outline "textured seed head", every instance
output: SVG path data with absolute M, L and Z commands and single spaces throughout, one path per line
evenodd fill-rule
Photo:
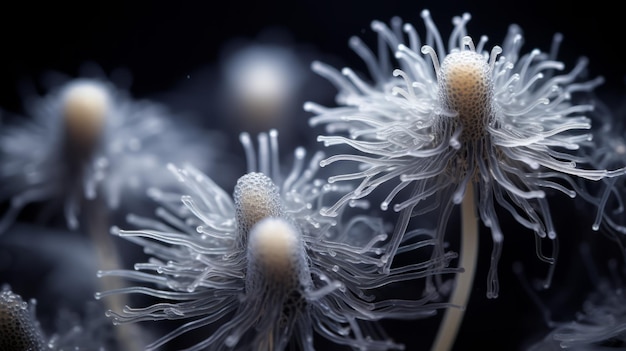
M 6 351 L 31 350 L 36 351 L 44 349 L 45 342 L 37 322 L 34 317 L 26 302 L 24 302 L 20 296 L 5 288 L 0 289 L 0 350 Z
M 77 144 L 83 146 L 91 146 L 97 141 L 102 133 L 103 125 L 111 104 L 109 94 L 105 87 L 96 82 L 86 81 L 77 81 L 68 86 L 63 93 L 62 98 L 62 111 L 65 122 L 68 139 Z
M 262 219 L 269 217 L 281 217 L 285 214 L 278 187 L 272 181 L 269 177 L 262 173 L 253 172 L 240 177 L 235 187 L 233 196 L 235 202 L 237 223 L 240 233 L 245 237 L 253 226 Z
M 463 141 L 471 141 L 479 139 L 486 133 L 485 128 L 493 111 L 493 84 L 491 76 L 491 70 L 487 61 L 482 55 L 470 50 L 464 50 L 451 53 L 445 57 L 441 65 L 439 83 L 441 100 L 445 107 L 458 113 L 458 117 L 463 129 L 461 137 Z

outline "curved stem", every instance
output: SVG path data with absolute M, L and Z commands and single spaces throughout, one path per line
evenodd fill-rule
M 478 219 L 476 213 L 476 207 L 474 195 L 474 185 L 471 181 L 467 187 L 466 193 L 461 205 L 462 232 L 459 265 L 465 270 L 457 274 L 457 278 L 453 294 L 450 300 L 450 304 L 461 307 L 451 307 L 446 310 L 436 338 L 431 351 L 448 351 L 452 349 L 460 327 L 471 291 L 475 273 L 478 254 L 479 241 L 478 232 Z

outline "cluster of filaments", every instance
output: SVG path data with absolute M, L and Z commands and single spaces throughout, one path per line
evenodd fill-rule
M 383 44 L 375 56 L 359 38 L 350 39 L 351 46 L 367 65 L 373 82 L 369 83 L 347 67 L 340 71 L 316 61 L 311 68 L 337 85 L 339 107 L 331 109 L 308 101 L 304 108 L 315 114 L 310 121 L 311 126 L 324 125 L 328 134 L 317 138 L 327 146 L 344 144 L 354 149 L 355 153 L 335 154 L 322 161 L 322 167 L 339 161 L 359 164 L 359 171 L 331 176 L 329 182 L 352 182 L 358 185 L 325 212 L 331 216 L 351 201 L 365 198 L 382 184 L 389 182 L 397 184 L 380 202 L 384 210 L 401 194 L 407 195 L 392 206 L 394 210 L 404 213 L 396 227 L 391 246 L 397 248 L 411 217 L 439 210 L 437 228 L 442 247 L 447 223 L 454 205 L 460 203 L 470 182 L 477 187 L 476 206 L 483 223 L 490 228 L 494 243 L 487 295 L 494 298 L 498 293 L 496 269 L 504 237 L 496 213 L 496 205 L 508 210 L 518 222 L 537 234 L 537 254 L 544 261 L 554 264 L 556 257 L 556 234 L 546 197 L 546 190 L 557 190 L 571 197 L 584 192 L 575 179 L 595 181 L 621 173 L 588 167 L 590 160 L 578 154 L 580 146 L 591 141 L 590 134 L 582 131 L 591 127 L 589 118 L 584 115 L 594 107 L 589 104 L 578 105 L 572 102 L 573 94 L 590 92 L 602 82 L 602 78 L 581 82 L 580 77 L 588 62 L 582 58 L 570 73 L 558 74 L 565 66 L 554 58 L 562 37 L 556 35 L 550 55 L 537 50 L 521 56 L 522 37 L 520 28 L 512 24 L 501 46 L 496 46 L 488 53 L 484 49 L 487 38 L 483 36 L 476 45 L 467 34 L 466 25 L 470 18 L 469 13 L 453 19 L 454 26 L 446 47 L 427 10 L 421 12 L 426 28 L 426 43 L 422 44 L 414 27 L 394 17 L 390 27 L 375 20 L 371 26 Z M 545 238 L 552 242 L 552 252 L 544 253 L 540 242 Z
M 302 350 L 313 350 L 314 332 L 335 343 L 349 345 L 357 349 L 382 350 L 395 349 L 403 347 L 388 338 L 376 323 L 381 318 L 413 319 L 432 315 L 448 304 L 432 302 L 440 298 L 436 290 L 431 290 L 416 299 L 379 301 L 372 291 L 385 285 L 408 280 L 429 279 L 456 257 L 451 252 L 435 262 L 425 261 L 392 270 L 388 275 L 379 274 L 385 259 L 387 234 L 380 218 L 360 215 L 345 220 L 323 216 L 319 211 L 326 198 L 337 192 L 343 194 L 346 189 L 328 184 L 315 177 L 323 154 L 315 154 L 306 166 L 304 148 L 295 149 L 292 169 L 284 177 L 278 158 L 277 132 L 259 134 L 259 149 L 257 153 L 248 134 L 244 132 L 240 138 L 248 159 L 247 173 L 239 178 L 231 197 L 207 176 L 190 165 L 179 168 L 169 167 L 186 189 L 183 193 L 151 189 L 149 193 L 160 205 L 156 219 L 129 215 L 128 221 L 140 230 L 123 230 L 113 227 L 113 233 L 142 246 L 153 257 L 149 262 L 135 264 L 135 270 L 101 271 L 99 276 L 121 276 L 135 281 L 154 284 L 156 288 L 138 286 L 97 293 L 97 299 L 120 293 L 138 293 L 169 301 L 146 307 L 107 312 L 115 324 L 166 319 L 193 319 L 149 345 L 147 349 L 156 349 L 189 331 L 211 325 L 221 324 L 212 335 L 192 346 L 191 350 L 248 344 L 270 349 L 278 349 L 295 342 Z M 414 242 L 406 250 L 428 249 L 437 243 L 430 233 L 418 232 L 411 236 Z
M 589 114 L 592 104 L 575 104 L 573 95 L 592 91 L 603 79 L 579 81 L 588 63 L 582 58 L 570 72 L 555 58 L 562 37 L 556 36 L 550 54 L 536 50 L 520 55 L 523 39 L 519 28 L 513 24 L 501 45 L 485 51 L 486 36 L 475 42 L 467 34 L 468 13 L 453 19 L 454 27 L 446 45 L 427 10 L 422 12 L 427 34 L 424 44 L 413 26 L 394 17 L 390 27 L 376 20 L 371 24 L 379 39 L 378 53 L 373 53 L 357 36 L 349 44 L 369 68 L 371 83 L 349 68 L 339 71 L 318 61 L 312 68 L 338 87 L 337 109 L 306 102 L 305 109 L 317 115 L 310 120 L 311 126 L 324 125 L 328 134 L 317 138 L 327 146 L 347 145 L 356 152 L 326 156 L 319 151 L 306 163 L 305 148 L 295 149 L 291 171 L 283 174 L 276 131 L 258 134 L 258 153 L 246 132 L 240 137 L 247 159 L 247 173 L 240 177 L 231 195 L 200 170 L 200 162 L 168 169 L 186 190 L 169 190 L 169 182 L 154 179 L 148 194 L 158 205 L 155 219 L 131 214 L 126 217 L 135 230 L 112 229 L 112 233 L 143 247 L 150 261 L 135 264 L 134 270 L 99 271 L 99 277 L 119 276 L 142 284 L 96 293 L 97 299 L 116 294 L 140 294 L 161 300 L 151 305 L 106 312 L 116 324 L 161 320 L 187 321 L 146 347 L 152 351 L 197 328 L 210 327 L 211 334 L 191 346 L 189 350 L 233 348 L 251 346 L 257 349 L 283 349 L 294 342 L 302 350 L 313 351 L 315 332 L 334 343 L 362 350 L 401 349 L 376 322 L 383 318 L 410 319 L 432 316 L 438 309 L 451 307 L 442 301 L 442 276 L 460 271 L 449 264 L 457 255 L 446 251 L 445 232 L 454 206 L 465 200 L 469 185 L 477 188 L 474 200 L 483 223 L 490 228 L 493 240 L 487 297 L 498 296 L 497 266 L 504 238 L 495 210 L 499 206 L 536 234 L 538 257 L 555 264 L 558 246 L 546 195 L 552 189 L 571 197 L 579 195 L 599 208 L 594 229 L 607 217 L 602 212 L 614 183 L 609 181 L 602 200 L 591 194 L 583 182 L 602 180 L 624 173 L 582 166 L 597 164 L 579 149 L 591 143 Z M 141 182 L 135 176 L 161 166 L 158 147 L 142 153 L 145 144 L 177 145 L 189 137 L 186 129 L 163 141 L 168 127 L 159 106 L 128 100 L 100 81 L 79 80 L 66 85 L 35 108 L 33 124 L 3 129 L 0 150 L 8 158 L 0 167 L 1 199 L 12 198 L 8 212 L 0 220 L 0 234 L 26 205 L 56 196 L 65 197 L 64 210 L 70 228 L 77 227 L 82 198 L 95 199 L 100 186 L 110 209 L 119 206 L 123 185 Z M 43 348 L 44 340 L 34 320 L 34 310 L 5 288 L 0 293 L 0 348 Z M 372 193 L 387 182 L 394 185 L 380 200 L 380 209 L 401 212 L 390 238 L 381 218 L 352 214 L 368 208 Z M 396 283 L 425 279 L 425 290 L 415 299 L 380 299 L 377 290 Z M 319 168 L 341 161 L 357 163 L 354 172 L 337 173 L 324 181 L 317 176 Z M 394 256 L 426 249 L 426 260 L 392 267 Z M 434 228 L 408 230 L 410 219 L 437 212 Z M 557 338 L 575 334 L 601 339 L 602 335 L 573 325 L 560 330 Z M 596 305 L 586 320 L 599 324 L 610 314 Z M 543 252 L 542 240 L 551 240 L 552 253 Z M 622 295 L 604 297 L 616 306 Z M 32 146 L 32 137 L 40 137 L 43 141 Z

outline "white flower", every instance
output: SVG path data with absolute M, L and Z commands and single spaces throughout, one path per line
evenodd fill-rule
M 234 49 L 227 50 L 221 69 L 224 77 L 225 105 L 231 109 L 231 115 L 237 119 L 237 125 L 250 131 L 265 130 L 272 128 L 278 128 L 288 124 L 292 113 L 298 109 L 296 99 L 300 94 L 306 74 L 306 65 L 297 53 L 297 49 L 287 44 L 276 44 L 257 42 L 238 46 Z
M 338 71 L 320 62 L 314 62 L 313 69 L 336 85 L 339 91 L 337 98 L 338 107 L 324 107 L 311 102 L 305 104 L 305 109 L 316 114 L 310 121 L 311 126 L 325 125 L 328 134 L 317 138 L 327 146 L 343 145 L 353 148 L 351 152 L 333 155 L 322 161 L 322 167 L 337 162 L 354 162 L 360 166 L 358 172 L 330 176 L 329 182 L 350 181 L 359 185 L 329 209 L 326 214 L 333 215 L 351 200 L 364 198 L 386 182 L 392 184 L 392 189 L 380 204 L 384 210 L 401 194 L 407 198 L 393 205 L 393 210 L 416 215 L 438 211 L 437 231 L 442 241 L 447 223 L 455 205 L 462 202 L 469 184 L 476 188 L 475 202 L 482 222 L 491 229 L 493 241 L 487 296 L 496 297 L 498 293 L 497 266 L 504 237 L 496 211 L 497 206 L 505 209 L 521 224 L 536 234 L 540 258 L 550 264 L 556 261 L 556 242 L 551 254 L 542 252 L 541 242 L 546 238 L 553 243 L 557 238 L 546 193 L 555 190 L 575 198 L 575 179 L 596 181 L 624 173 L 593 168 L 579 150 L 583 144 L 590 145 L 590 120 L 586 115 L 593 107 L 590 103 L 577 104 L 576 96 L 590 93 L 603 79 L 581 80 L 588 60 L 582 58 L 570 72 L 555 57 L 562 36 L 557 35 L 550 54 L 536 49 L 524 54 L 521 50 L 523 42 L 522 29 L 512 24 L 501 46 L 485 49 L 487 38 L 483 36 L 476 42 L 467 35 L 466 25 L 470 18 L 469 14 L 453 18 L 454 27 L 447 42 L 443 40 L 428 11 L 421 13 L 426 27 L 425 43 L 421 42 L 414 27 L 394 17 L 391 28 L 378 21 L 372 22 L 372 29 L 378 33 L 380 45 L 377 57 L 356 36 L 349 43 L 367 65 L 372 81 L 368 81 L 349 68 Z M 398 225 L 394 242 L 399 243 L 410 217 L 406 214 Z
M 456 256 L 451 254 L 393 269 L 386 276 L 378 271 L 384 263 L 387 235 L 382 219 L 359 213 L 359 207 L 342 209 L 342 214 L 357 211 L 349 217 L 328 218 L 318 211 L 334 194 L 347 191 L 342 187 L 332 186 L 317 178 L 318 164 L 324 155 L 316 153 L 306 166 L 304 148 L 296 148 L 292 169 L 284 174 L 278 156 L 277 132 L 259 134 L 258 158 L 247 133 L 240 135 L 248 160 L 248 172 L 238 179 L 232 197 L 205 175 L 189 165 L 181 169 L 169 167 L 187 189 L 182 194 L 151 189 L 151 196 L 162 206 L 157 211 L 158 219 L 129 215 L 129 222 L 142 229 L 134 230 L 112 229 L 114 233 L 144 247 L 144 251 L 152 257 L 147 263 L 136 263 L 135 270 L 103 271 L 100 276 L 121 276 L 141 283 L 136 286 L 98 293 L 97 299 L 113 294 L 141 294 L 160 298 L 160 302 L 150 306 L 108 312 L 115 323 L 184 319 L 186 323 L 149 345 L 148 349 L 155 349 L 192 330 L 205 327 L 212 331 L 188 350 L 236 348 L 245 349 L 281 349 L 292 344 L 302 350 L 314 350 L 314 335 L 318 334 L 331 342 L 362 350 L 385 350 L 403 347 L 388 338 L 376 321 L 385 318 L 419 318 L 429 316 L 448 304 L 435 302 L 440 297 L 435 289 L 427 289 L 417 300 L 385 299 L 375 294 L 377 288 L 408 280 L 432 280 L 435 274 L 456 272 L 445 266 Z M 412 241 L 400 250 L 428 252 L 436 243 L 429 231 L 417 231 L 408 235 Z
M 7 212 L 0 217 L 0 233 L 13 223 L 25 206 L 34 203 L 46 203 L 41 212 L 57 211 L 62 208 L 70 229 L 79 226 L 81 208 L 86 200 L 101 199 L 109 210 L 118 208 L 122 195 L 141 200 L 147 187 L 153 185 L 163 186 L 168 177 L 160 177 L 160 172 L 153 172 L 172 160 L 189 160 L 204 169 L 214 159 L 215 151 L 209 147 L 214 144 L 210 133 L 204 133 L 176 119 L 166 107 L 153 101 L 134 99 L 111 82 L 102 78 L 78 78 L 64 81 L 42 97 L 30 96 L 26 106 L 28 116 L 11 119 L 0 131 L 0 155 L 3 161 L 0 167 L 0 201 L 11 200 Z M 125 201 L 126 206 L 142 202 L 138 200 L 133 202 Z

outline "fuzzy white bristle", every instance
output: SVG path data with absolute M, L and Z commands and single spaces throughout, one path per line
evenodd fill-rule
M 101 135 L 106 116 L 109 112 L 111 103 L 109 93 L 103 85 L 92 81 L 81 81 L 72 82 L 64 91 L 62 97 L 62 111 L 65 121 L 68 136 L 71 140 L 81 144 L 91 144 Z

